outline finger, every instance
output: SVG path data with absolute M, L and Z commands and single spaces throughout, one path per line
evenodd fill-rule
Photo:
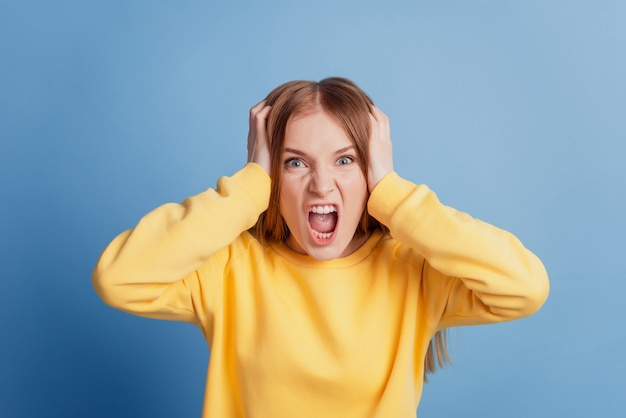
M 251 113 L 256 113 L 264 107 L 266 103 L 266 101 L 265 99 L 255 104 L 251 109 Z
M 379 109 L 374 106 L 372 116 L 376 122 L 375 126 L 379 135 L 383 139 L 390 139 L 390 125 L 388 116 Z
M 262 101 L 258 103 L 251 108 L 249 113 L 250 117 L 250 120 L 253 120 L 256 114 L 260 112 L 265 106 L 266 104 L 266 100 L 262 100 Z
M 271 109 L 271 106 L 269 106 L 265 105 L 262 109 L 257 112 L 254 117 L 255 118 L 256 126 L 257 131 L 261 132 L 266 128 L 267 116 L 268 116 Z
M 262 109 L 257 112 L 257 116 L 262 118 L 265 119 L 266 119 L 272 107 L 272 106 L 267 105 L 263 102 L 264 107 L 263 105 Z
M 377 121 L 384 121 L 386 118 L 386 116 L 378 107 L 374 106 L 373 105 L 371 113 Z
M 377 114 L 370 114 L 370 118 L 372 130 L 372 134 L 373 134 L 383 139 L 389 134 L 389 125 L 388 120 L 385 115 L 381 112 L 377 112 Z

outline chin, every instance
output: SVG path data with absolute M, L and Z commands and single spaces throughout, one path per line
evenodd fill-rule
M 349 251 L 354 238 L 346 240 L 345 234 L 341 234 L 339 230 L 334 231 L 332 236 L 324 240 L 321 240 L 313 234 L 309 227 L 306 234 L 299 234 L 297 235 L 292 233 L 286 242 L 287 246 L 293 250 L 302 254 L 305 254 L 319 261 L 328 261 L 346 256 L 353 252 L 356 248 Z
M 341 256 L 341 253 L 336 251 L 329 251 L 326 249 L 321 250 L 317 249 L 312 251 L 307 251 L 308 255 L 317 260 L 322 261 L 327 261 L 342 257 Z
M 323 246 L 310 245 L 305 250 L 308 255 L 317 260 L 324 261 L 328 261 L 334 259 L 340 258 L 346 255 L 345 253 L 348 246 L 333 245 Z

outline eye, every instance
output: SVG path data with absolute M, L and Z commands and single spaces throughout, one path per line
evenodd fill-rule
M 288 168 L 299 168 L 304 166 L 304 164 L 301 159 L 295 158 L 291 158 L 285 161 L 285 166 Z
M 351 163 L 354 162 L 354 158 L 353 158 L 349 156 L 342 156 L 336 161 L 337 165 L 346 165 Z

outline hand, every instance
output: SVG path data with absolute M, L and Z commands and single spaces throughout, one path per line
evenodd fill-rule
M 390 128 L 389 119 L 378 107 L 373 107 L 370 116 L 371 128 L 369 146 L 368 189 L 371 192 L 381 179 L 389 173 L 394 171 L 393 165 L 392 146 L 390 135 Z
M 270 153 L 266 122 L 271 106 L 267 106 L 265 100 L 253 106 L 250 110 L 249 129 L 247 146 L 248 154 L 248 162 L 253 162 L 261 166 L 270 175 Z

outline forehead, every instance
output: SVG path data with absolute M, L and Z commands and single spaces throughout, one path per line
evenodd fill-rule
M 293 116 L 286 125 L 284 148 L 311 149 L 319 153 L 327 152 L 353 145 L 352 141 L 335 117 L 323 110 L 316 110 L 313 112 Z

